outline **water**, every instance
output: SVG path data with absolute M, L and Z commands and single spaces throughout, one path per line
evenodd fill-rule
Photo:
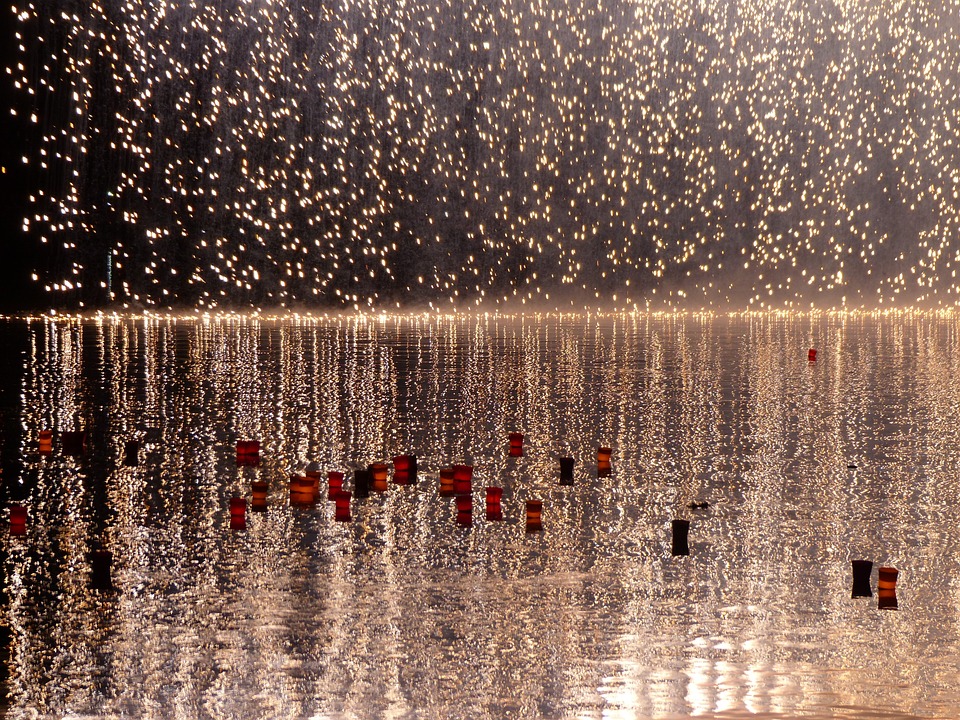
M 337 0 L 190 0 L 17 3 L 9 39 L 11 59 L 3 81 L 15 91 L 7 115 L 26 140 L 11 155 L 30 239 L 35 242 L 37 284 L 52 305 L 95 307 L 394 307 L 573 308 L 884 307 L 956 305 L 960 205 L 960 1 L 778 0 L 671 2 L 648 0 Z
M 762 315 L 723 317 L 636 314 L 577 316 L 420 316 L 284 319 L 6 321 L 3 494 L 29 507 L 28 536 L 0 538 L 5 573 L 2 624 L 10 629 L 6 685 L 9 717 L 402 718 L 953 717 L 960 697 L 955 681 L 960 644 L 957 544 L 960 386 L 956 385 L 959 323 L 952 315 Z M 309 461 L 342 471 L 407 452 L 419 454 L 421 481 L 354 504 L 352 523 L 337 523 L 325 500 L 312 510 L 290 507 L 286 480 Z M 879 611 L 877 598 L 850 599 L 853 558 L 899 568 L 898 611 Z M 473 527 L 457 526 L 452 500 L 437 496 L 437 470 L 458 461 L 475 465 Z M 229 529 L 229 497 L 248 494 L 254 478 L 271 483 L 269 511 L 249 514 L 246 531 Z M 35 435 L 42 429 L 88 431 L 87 456 L 37 455 Z M 114 552 L 116 595 L 90 589 L 88 552 L 101 545 Z M 248 437 L 262 441 L 261 467 L 237 468 L 234 443 Z M 485 521 L 482 487 L 503 485 L 505 522 Z M 671 556 L 670 520 L 691 519 L 689 557 Z M 544 500 L 544 532 L 524 532 L 523 500 Z M 558 486 L 558 455 L 576 457 L 575 486 Z M 597 446 L 613 447 L 613 475 L 596 477 Z M 507 434 L 525 432 L 525 457 L 507 457 Z M 142 440 L 139 466 L 122 465 L 124 442 Z

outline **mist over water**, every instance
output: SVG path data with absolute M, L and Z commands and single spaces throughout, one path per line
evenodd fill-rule
M 960 224 L 959 2 L 706 2 L 391 0 L 357 2 L 98 0 L 90 2 L 15 4 L 22 63 L 7 76 L 20 90 L 14 113 L 35 118 L 39 143 L 23 154 L 39 181 L 24 226 L 47 247 L 37 280 L 57 303 L 211 306 L 434 306 L 552 307 L 953 305 Z

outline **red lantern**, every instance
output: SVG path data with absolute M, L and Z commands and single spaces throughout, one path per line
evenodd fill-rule
M 9 521 L 9 530 L 11 535 L 18 536 L 22 536 L 26 534 L 27 509 L 21 505 L 15 505 L 10 508 Z
M 524 435 L 521 433 L 509 433 L 509 441 L 510 445 L 509 452 L 509 457 L 519 457 L 523 456 L 523 445 Z
M 416 483 L 417 463 L 417 459 L 415 455 L 401 455 L 393 458 L 394 471 L 393 482 L 399 485 L 406 485 Z
M 352 496 L 351 491 L 338 490 L 335 494 L 334 500 L 335 502 L 335 521 L 351 521 L 351 516 L 350 507 Z
M 455 469 L 451 468 L 444 468 L 439 471 L 439 496 L 443 497 L 452 496 L 454 493 Z
M 542 531 L 542 500 L 528 500 L 526 503 L 526 531 L 531 532 Z
M 503 519 L 501 501 L 503 489 L 499 487 L 491 486 L 486 488 L 486 516 L 488 521 L 498 521 Z
M 337 471 L 330 471 L 328 474 L 328 500 L 336 500 L 336 493 L 343 489 L 344 473 Z
M 269 489 L 268 483 L 259 481 L 254 481 L 251 486 L 252 495 L 251 504 L 251 509 L 256 512 L 262 512 L 267 510 L 267 496 Z
M 236 453 L 238 466 L 258 466 L 260 463 L 260 445 L 259 441 L 247 440 L 242 441 L 237 441 Z
M 459 496 L 472 494 L 472 484 L 473 466 L 467 465 L 454 465 L 454 475 L 453 490 L 454 494 Z
M 52 441 L 53 433 L 49 430 L 44 430 L 39 432 L 38 441 L 38 452 L 42 455 L 48 455 L 52 454 Z
M 242 530 L 246 529 L 246 516 L 247 502 L 245 498 L 237 497 L 233 497 L 230 501 L 230 509 L 231 519 L 230 523 L 231 529 L 238 530 Z
M 817 350 L 812 348 L 808 350 L 808 362 L 812 363 L 816 362 L 817 358 Z
M 472 497 L 468 495 L 455 497 L 455 501 L 457 510 L 457 523 L 463 525 L 472 525 Z

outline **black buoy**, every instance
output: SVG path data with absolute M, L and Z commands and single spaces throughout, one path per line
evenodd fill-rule
M 353 498 L 360 499 L 364 499 L 369 498 L 370 492 L 370 487 L 372 480 L 372 473 L 368 470 L 356 470 L 354 476 L 354 485 Z
M 872 570 L 873 561 L 861 560 L 852 560 L 853 581 L 851 598 L 866 597 L 872 597 L 872 592 L 870 582 L 870 578 Z
M 570 457 L 559 457 L 560 471 L 560 476 L 559 485 L 574 485 L 574 459 Z
M 105 550 L 96 550 L 91 552 L 90 557 L 92 568 L 90 586 L 92 589 L 104 591 L 114 591 L 115 588 L 112 582 L 111 573 L 111 568 L 113 559 L 112 552 Z
M 674 519 L 672 522 L 672 554 L 675 556 L 684 556 L 689 555 L 688 539 L 690 520 Z

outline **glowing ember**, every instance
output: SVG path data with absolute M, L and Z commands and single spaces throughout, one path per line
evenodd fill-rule
M 42 140 L 22 158 L 47 176 L 33 192 L 24 226 L 51 249 L 35 277 L 58 301 L 82 297 L 139 305 L 392 307 L 407 304 L 556 307 L 719 306 L 954 304 L 960 263 L 959 2 L 785 2 L 672 4 L 643 1 L 526 0 L 501 3 L 346 0 L 319 4 L 278 0 L 90 0 L 89 2 L 15 4 L 19 61 L 5 73 L 20 92 L 11 112 L 36 122 Z

